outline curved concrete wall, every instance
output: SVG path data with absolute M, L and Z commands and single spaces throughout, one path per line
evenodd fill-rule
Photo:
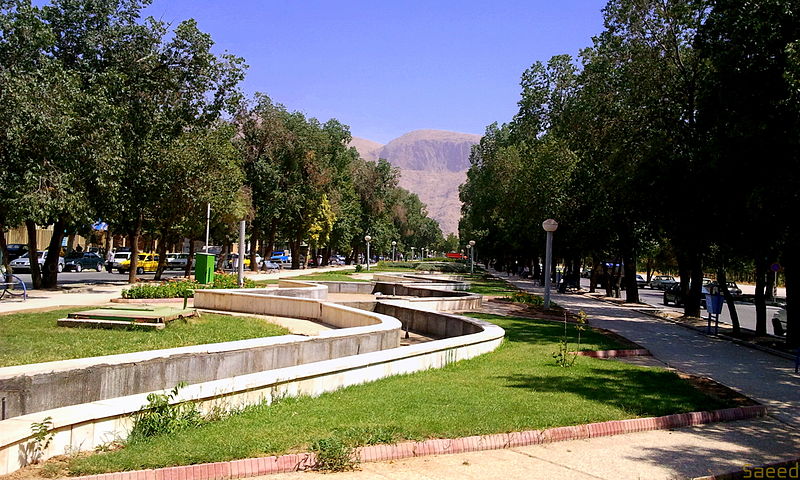
M 279 396 L 304 394 L 313 395 L 393 375 L 434 368 L 494 350 L 502 341 L 504 333 L 501 328 L 481 320 L 420 310 L 407 300 L 381 302 L 376 310 L 392 312 L 413 329 L 439 336 L 457 335 L 451 338 L 398 348 L 401 322 L 391 316 L 308 299 L 272 296 L 264 290 L 256 292 L 237 290 L 224 292 L 205 290 L 194 298 L 211 310 L 226 305 L 244 312 L 294 316 L 299 311 L 304 318 L 317 319 L 341 328 L 314 338 L 288 336 L 105 357 L 100 357 L 0 369 L 0 382 L 7 375 L 18 376 L 23 370 L 28 376 L 49 375 L 62 376 L 76 370 L 93 368 L 91 376 L 107 366 L 110 374 L 122 371 L 131 364 L 164 361 L 163 365 L 183 363 L 182 356 L 192 359 L 217 357 L 252 350 L 255 358 L 268 357 L 264 349 L 275 351 L 289 345 L 300 350 L 297 357 L 309 363 L 286 366 L 276 362 L 271 369 L 260 370 L 265 364 L 255 367 L 252 373 L 235 374 L 223 367 L 216 370 L 219 374 L 229 376 L 199 382 L 182 389 L 176 402 L 196 399 L 202 406 L 231 407 L 271 400 Z M 130 427 L 131 415 L 144 405 L 149 391 L 30 413 L 0 421 L 0 474 L 9 473 L 25 465 L 31 434 L 30 426 L 48 416 L 52 417 L 55 437 L 43 458 L 77 449 L 85 450 L 126 435 Z M 174 386 L 161 376 L 162 383 L 155 391 Z M 236 363 L 248 363 L 241 357 Z M 412 299 L 430 301 L 436 299 Z
M 294 335 L 81 359 L 0 368 L 0 398 L 4 399 L 4 419 L 65 406 L 124 396 L 161 389 L 182 382 L 192 384 L 346 356 L 399 347 L 400 323 L 394 318 L 353 308 L 306 299 L 275 297 L 238 291 L 200 295 L 202 308 L 315 319 L 348 331 L 331 330 L 313 338 Z

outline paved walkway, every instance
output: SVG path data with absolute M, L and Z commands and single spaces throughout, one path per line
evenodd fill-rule
M 325 479 L 329 480 L 404 479 L 499 479 L 503 480 L 600 479 L 616 480 L 633 479 L 682 479 L 737 470 L 748 464 L 773 463 L 791 458 L 790 452 L 797 454 L 797 447 L 800 443 L 800 433 L 773 419 L 768 419 L 720 423 L 671 431 L 663 430 L 507 449 L 413 458 L 390 462 L 368 463 L 360 464 L 361 471 L 332 474 L 301 472 L 257 477 L 263 480 L 302 480 Z
M 770 407 L 770 414 L 796 428 L 800 428 L 800 374 L 795 374 L 793 361 L 707 335 L 652 316 L 643 314 L 628 308 L 600 301 L 584 295 L 568 294 L 553 294 L 551 298 L 560 305 L 573 311 L 584 310 L 589 316 L 589 323 L 594 326 L 610 330 L 631 340 L 650 350 L 653 356 L 668 366 L 687 373 L 711 378 Z M 533 281 L 510 277 L 510 282 L 521 288 L 542 293 L 543 289 L 534 285 Z

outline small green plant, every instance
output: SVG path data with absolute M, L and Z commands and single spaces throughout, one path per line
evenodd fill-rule
M 50 445 L 54 437 L 52 417 L 49 416 L 44 418 L 42 422 L 34 422 L 31 424 L 32 440 L 30 455 L 30 459 L 31 463 L 38 463 L 44 452 Z
M 177 385 L 167 394 L 152 393 L 147 396 L 148 404 L 142 407 L 134 416 L 133 427 L 128 438 L 129 443 L 134 443 L 153 436 L 172 433 L 180 430 L 199 426 L 204 422 L 195 402 L 172 404 L 178 393 L 186 384 L 182 382 Z
M 363 266 L 361 264 L 357 264 L 355 267 L 355 272 L 361 272 L 363 270 Z
M 335 435 L 329 437 L 317 440 L 311 444 L 310 449 L 316 456 L 315 470 L 337 472 L 354 470 L 359 463 L 358 458 L 354 455 L 355 451 L 353 444 Z
M 572 367 L 576 361 L 577 355 L 576 353 L 570 353 L 567 332 L 567 313 L 565 310 L 564 315 L 564 334 L 559 344 L 559 348 L 557 352 L 552 355 L 555 360 L 557 365 L 561 367 Z M 580 346 L 580 339 L 579 344 Z

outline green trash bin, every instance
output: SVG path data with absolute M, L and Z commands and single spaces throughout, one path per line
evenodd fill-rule
M 214 281 L 215 255 L 206 253 L 195 253 L 195 277 L 198 283 L 205 284 L 211 283 Z

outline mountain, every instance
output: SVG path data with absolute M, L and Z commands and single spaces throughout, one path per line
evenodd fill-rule
M 363 158 L 373 161 L 382 157 L 401 170 L 400 186 L 418 195 L 428 208 L 429 216 L 438 221 L 444 233 L 457 233 L 461 206 L 458 196 L 458 188 L 466 179 L 466 172 L 469 167 L 469 157 L 471 146 L 479 142 L 481 135 L 438 130 L 417 130 L 405 134 L 384 145 L 364 139 L 354 137 L 350 144 L 356 148 Z

